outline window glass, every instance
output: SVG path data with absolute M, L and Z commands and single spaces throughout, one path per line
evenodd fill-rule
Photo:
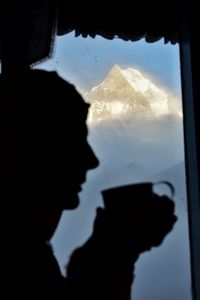
M 90 111 L 87 122 L 89 130 L 88 140 L 100 161 L 100 166 L 95 170 L 88 172 L 87 181 L 83 186 L 80 195 L 81 202 L 79 208 L 74 211 L 68 211 L 64 213 L 60 224 L 52 240 L 53 247 L 63 272 L 72 251 L 78 246 L 82 245 L 91 233 L 97 206 L 103 206 L 101 191 L 106 188 L 119 185 L 144 181 L 156 182 L 162 180 L 169 180 L 175 187 L 175 193 L 176 213 L 179 219 L 173 230 L 165 239 L 161 246 L 141 255 L 136 265 L 136 277 L 132 291 L 132 298 L 137 299 L 187 300 L 191 299 L 190 257 L 189 248 L 187 207 L 185 173 L 183 124 L 184 118 L 182 108 L 179 49 L 179 45 L 164 44 L 163 40 L 149 45 L 143 40 L 136 42 L 126 42 L 119 39 L 107 40 L 101 37 L 91 38 L 74 37 L 74 32 L 65 36 L 57 38 L 54 56 L 50 60 L 34 67 L 49 70 L 56 70 L 65 79 L 74 84 L 85 100 L 91 104 Z M 160 188 L 157 193 L 169 192 Z

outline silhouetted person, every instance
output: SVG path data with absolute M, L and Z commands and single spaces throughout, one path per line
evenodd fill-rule
M 130 291 L 133 278 L 134 263 L 140 254 L 154 246 L 158 246 L 166 235 L 172 228 L 176 218 L 173 213 L 174 209 L 173 202 L 166 197 L 155 196 L 153 202 L 142 209 L 129 216 L 119 215 L 119 219 L 113 216 L 104 209 L 99 208 L 95 219 L 93 234 L 84 245 L 73 253 L 67 269 L 66 277 L 62 276 L 56 259 L 49 244 L 64 209 L 75 209 L 79 204 L 78 193 L 81 189 L 81 185 L 86 179 L 86 172 L 90 169 L 97 167 L 98 161 L 88 143 L 86 121 L 89 105 L 85 103 L 73 86 L 62 79 L 54 72 L 49 72 L 38 70 L 32 70 L 26 72 L 20 82 L 20 86 L 10 92 L 10 101 L 8 106 L 9 116 L 6 129 L 1 125 L 1 135 L 13 138 L 13 152 L 6 151 L 4 146 L 1 174 L 2 181 L 1 188 L 3 202 L 1 213 L 3 222 L 2 229 L 2 269 L 4 299 L 38 299 L 55 300 L 64 299 L 68 300 L 77 299 L 87 300 L 94 299 L 117 299 L 126 300 L 130 299 Z M 14 162 L 9 164 L 9 158 L 15 153 Z M 4 139 L 10 146 L 9 138 Z M 121 222 L 125 218 L 128 222 Z
M 6 126 L 0 128 L 7 131 L 6 134 L 12 133 L 8 139 L 13 137 L 15 150 L 11 154 L 4 151 L 1 160 L 7 175 L 1 168 L 1 177 L 5 182 L 1 186 L 1 190 L 3 202 L 1 211 L 4 219 L 4 239 L 3 243 L 5 247 L 4 258 L 6 263 L 4 271 L 9 273 L 8 278 L 4 275 L 6 287 L 5 299 L 59 299 L 60 287 L 63 278 L 60 273 L 57 263 L 47 242 L 51 239 L 64 209 L 75 209 L 79 203 L 78 193 L 81 189 L 81 185 L 86 179 L 86 171 L 98 166 L 98 161 L 88 143 L 86 121 L 89 105 L 85 103 L 74 87 L 63 80 L 54 72 L 48 72 L 37 70 L 32 70 L 25 73 L 19 81 L 16 77 L 17 82 L 7 97 L 9 113 Z M 8 168 L 11 155 L 15 155 L 15 162 Z

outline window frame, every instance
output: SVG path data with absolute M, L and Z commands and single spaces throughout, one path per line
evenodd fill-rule
M 197 54 L 199 49 L 197 37 L 197 29 L 198 19 L 193 17 L 193 15 L 196 17 L 195 12 L 195 8 L 191 6 L 188 0 L 183 0 L 180 13 L 181 17 L 180 23 L 181 27 L 180 58 L 181 75 L 182 93 L 182 97 L 184 120 L 185 154 L 186 170 L 186 178 L 188 209 L 189 232 L 190 246 L 191 271 L 192 281 L 192 300 L 200 300 L 200 238 L 199 234 L 200 226 L 200 176 L 199 178 L 200 170 L 200 160 L 198 136 L 200 132 L 200 127 L 197 118 L 198 99 L 200 95 L 200 90 L 198 82 L 197 73 L 198 66 L 200 66 Z

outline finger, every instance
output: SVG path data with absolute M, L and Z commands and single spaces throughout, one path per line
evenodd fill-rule
M 175 205 L 174 201 L 169 198 L 170 197 L 164 196 L 155 196 L 153 199 L 152 203 L 151 201 L 152 208 L 156 213 L 165 214 L 173 214 L 175 209 Z
M 99 215 L 101 214 L 106 210 L 101 207 L 97 207 L 96 210 L 96 214 Z

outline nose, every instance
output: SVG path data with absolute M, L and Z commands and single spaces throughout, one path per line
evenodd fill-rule
M 98 159 L 94 153 L 90 145 L 88 144 L 87 143 L 88 149 L 87 154 L 88 152 L 87 159 L 87 167 L 88 169 L 92 169 L 96 168 L 99 164 L 99 160 Z

